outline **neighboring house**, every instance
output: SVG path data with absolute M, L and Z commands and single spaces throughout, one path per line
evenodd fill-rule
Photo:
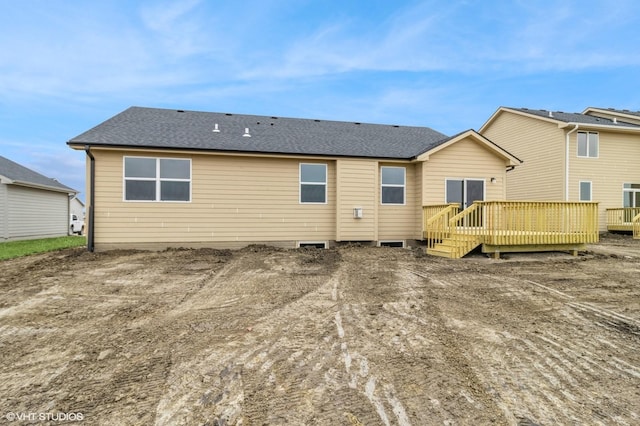
M 70 206 L 70 197 L 75 196 L 78 192 L 52 179 L 47 177 L 14 162 L 0 155 L 0 241 L 53 237 L 67 235 L 69 228 Z
M 422 205 L 504 199 L 506 172 L 521 162 L 516 157 L 471 129 L 451 138 L 429 128 L 332 121 L 132 107 L 67 142 L 74 149 L 86 151 L 89 172 L 87 206 L 89 250 L 119 247 L 156 248 L 172 246 L 240 247 L 252 243 L 267 243 L 287 247 L 309 244 L 329 245 L 337 241 L 361 241 L 403 245 L 422 238 Z
M 76 197 L 73 197 L 70 201 L 70 214 L 75 215 L 80 219 L 84 220 L 85 214 L 85 205 L 83 201 Z
M 618 120 L 629 123 L 636 124 L 640 125 L 640 111 L 621 110 L 610 108 L 602 108 L 588 107 L 583 111 L 583 115 L 584 114 L 597 117 L 606 118 L 618 121 Z
M 592 201 L 599 202 L 599 229 L 604 232 L 607 228 L 607 209 L 627 207 L 640 207 L 640 168 L 637 163 L 640 158 L 640 112 L 595 108 L 588 108 L 582 113 L 569 113 L 530 109 L 500 107 L 478 131 L 483 135 L 511 152 L 516 152 L 525 163 L 508 175 L 507 184 L 507 200 L 539 200 Z

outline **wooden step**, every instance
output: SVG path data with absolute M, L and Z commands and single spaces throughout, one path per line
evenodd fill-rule
M 427 254 L 435 256 L 450 258 L 459 258 L 467 254 L 480 244 L 480 240 L 477 236 L 469 235 L 460 235 L 456 239 L 446 238 L 432 248 L 426 250 Z M 462 252 L 462 256 L 456 254 Z
M 436 247 L 437 248 L 427 249 L 426 252 L 429 255 L 440 257 L 449 258 L 453 258 L 453 252 L 451 251 L 440 249 Z

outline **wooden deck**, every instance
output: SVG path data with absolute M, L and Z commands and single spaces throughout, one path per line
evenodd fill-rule
M 487 201 L 475 203 L 464 211 L 460 211 L 457 204 L 430 206 L 423 206 L 423 235 L 427 243 L 427 253 L 434 255 L 452 258 L 460 258 L 481 244 L 484 253 L 493 253 L 496 258 L 502 252 L 522 252 L 568 250 L 575 253 L 586 248 L 586 244 L 598 241 L 598 203 L 588 202 L 537 202 L 515 201 Z
M 607 229 L 610 231 L 632 232 L 634 239 L 640 239 L 640 207 L 636 207 L 634 208 L 618 208 L 606 209 L 607 219 Z

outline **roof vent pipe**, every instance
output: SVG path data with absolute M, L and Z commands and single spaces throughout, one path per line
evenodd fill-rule
M 218 123 L 215 123 L 214 127 L 213 132 L 220 132 Z
M 549 110 L 548 115 L 550 118 L 553 118 L 553 113 L 554 112 L 550 111 Z
M 246 137 L 251 137 L 251 136 L 249 132 L 249 128 L 245 128 L 245 131 L 243 135 L 241 136 Z
M 613 117 L 613 123 L 616 124 L 617 124 L 617 118 L 615 117 Z

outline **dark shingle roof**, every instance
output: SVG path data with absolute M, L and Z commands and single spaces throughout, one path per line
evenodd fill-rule
M 276 117 L 175 110 L 137 107 L 132 107 L 69 141 L 69 145 L 96 145 L 126 147 L 170 148 L 220 151 L 361 157 L 409 159 L 446 141 L 447 136 L 430 128 Z M 242 137 L 247 127 L 251 137 Z M 219 132 L 212 131 L 217 123 Z
M 633 111 L 624 109 L 620 110 L 621 109 L 607 108 L 598 108 L 596 109 L 600 109 L 604 111 L 609 111 L 614 113 L 630 115 L 640 117 L 640 111 Z
M 4 176 L 9 179 L 17 183 L 42 187 L 46 187 L 64 191 L 77 193 L 78 191 L 75 190 L 62 184 L 56 180 L 45 176 L 10 160 L 4 157 L 0 156 L 0 175 Z
M 640 128 L 640 126 L 633 124 L 619 121 L 615 122 L 611 119 L 582 114 L 583 113 L 569 113 L 558 111 L 551 111 L 552 116 L 549 115 L 550 111 L 546 110 L 541 110 L 522 108 L 507 108 L 509 109 L 526 113 L 568 123 L 577 123 L 584 124 L 613 126 L 623 128 Z

